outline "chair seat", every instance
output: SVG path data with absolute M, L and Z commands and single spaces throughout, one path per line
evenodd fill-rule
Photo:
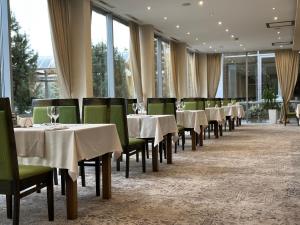
M 53 168 L 41 166 L 35 166 L 19 165 L 19 174 L 20 180 L 26 179 L 35 176 L 40 175 L 45 173 L 50 172 L 54 169 Z
M 296 112 L 288 112 L 287 115 L 287 117 L 296 117 Z
M 177 125 L 178 132 L 180 132 L 184 131 L 185 128 L 183 126 L 179 125 Z
M 137 146 L 143 146 L 145 144 L 145 140 L 136 138 L 129 138 L 129 145 L 130 147 Z

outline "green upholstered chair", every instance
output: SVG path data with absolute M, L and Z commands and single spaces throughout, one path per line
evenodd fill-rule
M 197 110 L 197 101 L 184 101 L 184 110 Z
M 7 215 L 8 218 L 13 218 L 13 224 L 15 225 L 19 224 L 20 199 L 45 187 L 47 187 L 48 217 L 50 221 L 54 221 L 54 210 L 53 187 L 53 169 L 48 167 L 38 166 L 32 166 L 18 165 L 16 147 L 10 107 L 10 103 L 8 98 L 0 98 L 0 143 L 1 147 L 0 150 L 0 194 L 6 195 Z M 11 203 L 14 198 L 14 204 Z
M 135 104 L 137 103 L 137 99 L 126 99 L 126 103 L 127 115 L 131 114 L 135 114 L 138 112 L 136 111 L 135 113 L 132 107 L 132 104 L 135 103 Z
M 228 106 L 229 103 L 231 103 L 231 99 L 229 98 L 225 98 L 221 100 L 223 101 L 223 106 Z
M 127 179 L 129 176 L 129 172 L 130 156 L 136 154 L 141 151 L 142 155 L 142 160 L 143 172 L 147 171 L 146 170 L 145 153 L 145 142 L 143 139 L 129 138 L 128 133 L 127 121 L 126 112 L 126 100 L 122 98 L 83 98 L 83 123 L 112 123 L 116 124 L 117 129 L 121 144 L 122 144 L 123 152 L 126 156 L 126 170 L 125 175 Z M 117 161 L 117 170 L 120 170 L 120 158 Z
M 164 103 L 162 102 L 149 102 L 147 105 L 147 114 L 150 115 L 163 115 L 164 113 Z

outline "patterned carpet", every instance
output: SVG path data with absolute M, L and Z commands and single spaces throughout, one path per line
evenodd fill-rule
M 147 174 L 141 173 L 141 165 L 132 160 L 130 178 L 124 179 L 124 164 L 121 172 L 116 172 L 114 164 L 112 179 L 112 200 L 104 200 L 95 197 L 94 178 L 91 170 L 87 175 L 87 188 L 79 187 L 79 219 L 67 222 L 66 217 L 64 197 L 60 195 L 59 187 L 55 187 L 55 222 L 47 222 L 46 197 L 45 192 L 27 197 L 21 201 L 21 224 L 49 224 L 53 225 L 72 224 L 148 224 L 200 224 L 204 225 L 227 224 L 246 225 L 300 224 L 300 127 L 289 125 L 285 127 L 281 125 L 251 125 L 239 126 L 234 132 L 225 132 L 223 137 L 219 139 L 212 139 L 204 141 L 205 147 L 199 149 L 195 152 L 191 152 L 190 139 L 187 143 L 187 149 L 174 155 L 174 165 L 160 164 L 160 172 L 155 173 L 151 172 L 151 160 L 147 160 Z M 5 198 L 0 196 L 0 224 L 11 224 L 6 218 L 5 203 Z

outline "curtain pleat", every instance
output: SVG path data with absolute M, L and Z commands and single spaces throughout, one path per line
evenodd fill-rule
M 220 78 L 221 74 L 221 54 L 208 54 L 207 57 L 207 72 L 208 90 L 208 97 L 210 98 L 214 98 L 216 95 Z

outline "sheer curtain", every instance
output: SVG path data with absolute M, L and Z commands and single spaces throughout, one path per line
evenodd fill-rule
M 210 98 L 214 98 L 216 95 L 220 78 L 221 74 L 221 54 L 217 53 L 219 54 L 208 54 L 207 57 L 207 72 L 208 90 L 208 97 Z
M 170 49 L 171 67 L 171 74 L 173 82 L 173 88 L 175 96 L 176 97 L 178 98 L 179 97 L 178 82 L 177 73 L 178 75 L 177 64 L 177 43 L 173 41 L 171 41 L 170 44 Z
M 61 88 L 61 97 L 71 98 L 71 91 L 72 87 L 71 82 L 71 61 L 72 63 L 71 56 L 72 52 L 71 51 L 71 35 L 70 26 L 71 28 L 70 19 L 70 0 L 48 0 L 48 7 L 50 18 L 51 30 L 52 40 L 54 51 L 55 61 L 57 69 L 60 84 Z
M 135 93 L 137 98 L 139 102 L 143 100 L 142 84 L 141 79 L 141 61 L 140 48 L 139 29 L 139 25 L 133 22 L 129 22 L 130 34 L 130 67 L 133 79 L 128 79 L 127 83 L 129 92 L 132 96 L 135 89 Z
M 174 84 L 172 74 L 171 52 L 170 48 L 170 44 L 166 42 L 162 42 L 162 59 L 163 81 L 163 97 L 173 97 L 177 96 L 175 94 Z
M 298 75 L 299 63 L 299 55 L 298 51 L 286 50 L 279 50 L 275 52 L 275 58 L 277 74 L 280 86 L 282 96 L 283 100 L 283 108 L 281 116 L 280 120 L 286 123 L 286 114 L 288 111 L 288 103 L 292 97 L 297 80 Z
M 187 91 L 187 96 L 185 97 L 196 97 L 198 96 L 198 92 L 197 87 L 198 87 L 196 75 L 196 53 L 192 53 L 190 51 L 187 55 L 187 88 L 186 93 Z

